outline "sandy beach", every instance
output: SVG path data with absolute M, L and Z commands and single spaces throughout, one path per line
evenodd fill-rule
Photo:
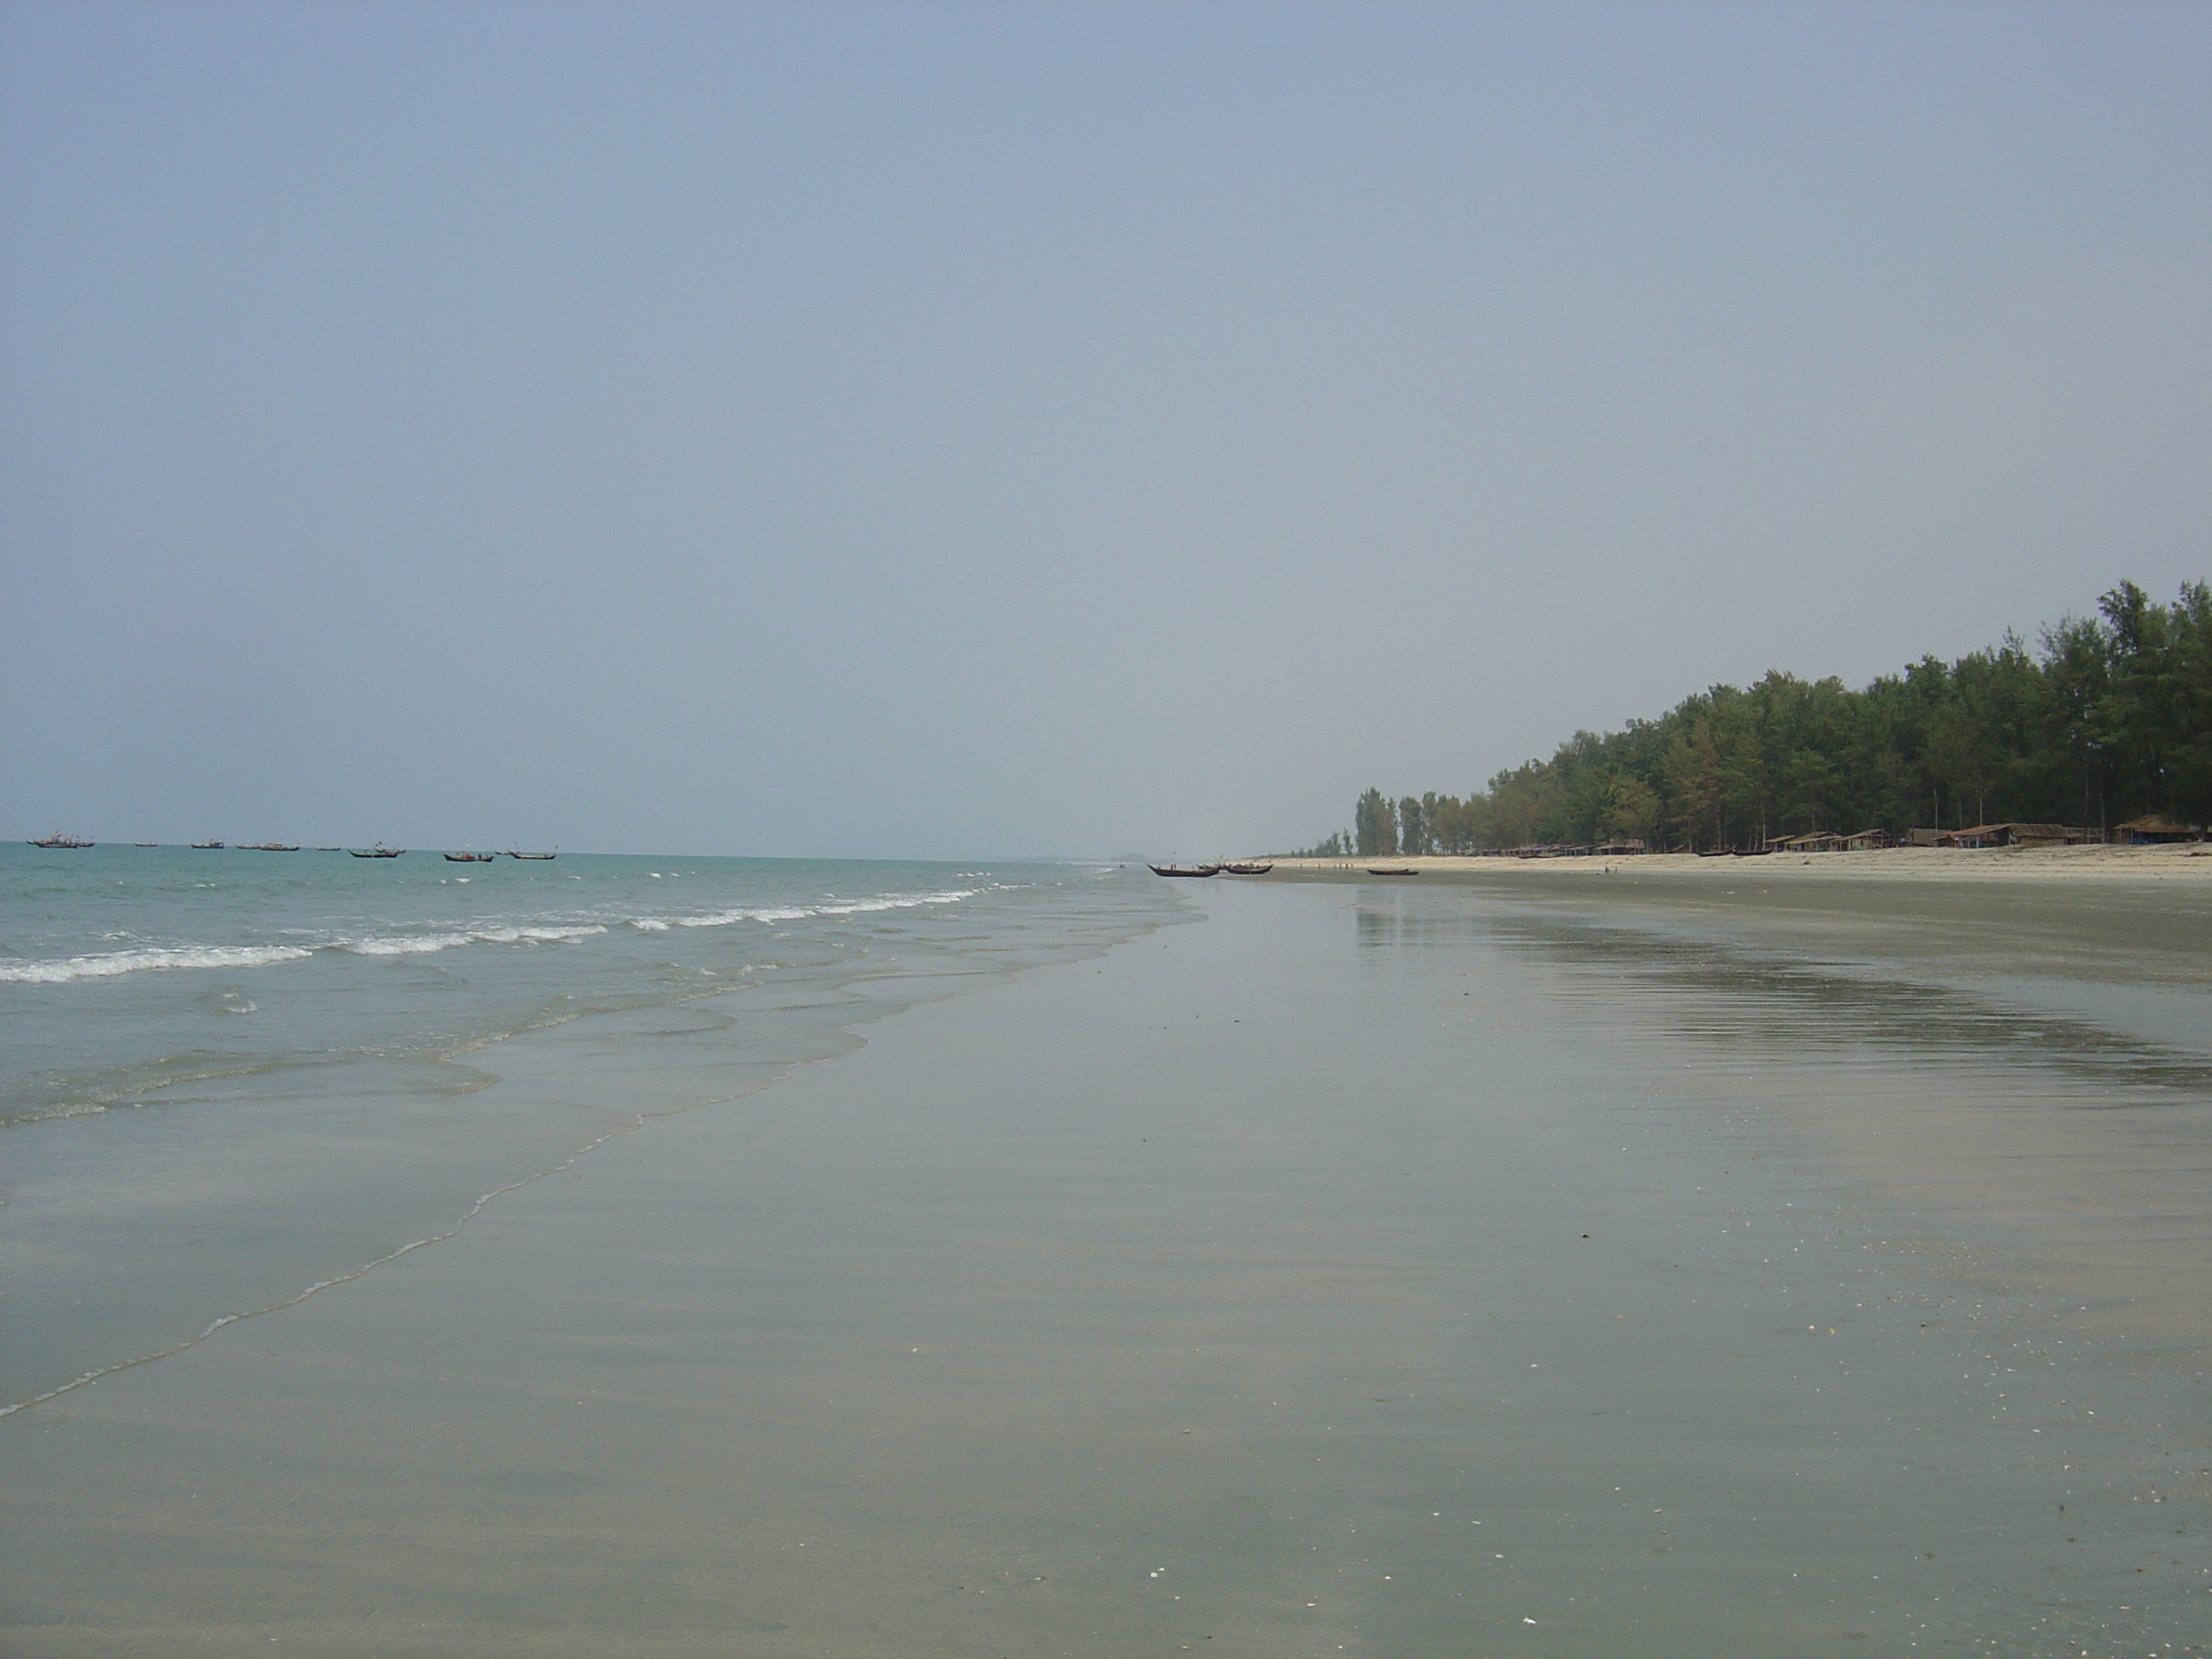
M 1272 878 L 1330 879 L 1362 877 L 1371 868 L 1414 868 L 1425 876 L 1471 878 L 1626 877 L 1641 880 L 1729 882 L 1754 872 L 1762 878 L 1794 881 L 1804 876 L 1945 883 L 2007 880 L 2172 880 L 2212 884 L 2212 844 L 2178 843 L 2141 847 L 2092 845 L 1979 849 L 1903 848 L 1851 852 L 1710 858 L 1686 853 L 1546 858 L 1474 856 L 1378 856 L 1364 859 L 1275 859 Z
M 489 1207 L 468 1230 L 330 1293 L 8 1420 L 9 1652 L 41 1659 L 157 1652 L 573 1656 L 1508 1656 L 2190 1651 L 2212 1598 L 2212 1443 L 2205 1359 L 2212 1343 L 2212 1047 L 2201 1014 L 2204 948 L 2178 936 L 2132 984 L 2080 967 L 2158 894 L 2154 884 L 2039 902 L 2045 971 L 1960 970 L 1944 905 L 1992 930 L 2019 924 L 1962 883 L 1931 911 L 1829 927 L 1794 905 L 1626 904 L 1468 884 L 1275 882 L 1190 884 L 1189 924 L 872 1024 L 865 1047 L 729 1105 L 659 1120 Z

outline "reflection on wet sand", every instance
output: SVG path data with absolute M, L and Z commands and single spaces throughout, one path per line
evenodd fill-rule
M 2171 1346 L 2192 1364 L 2212 1335 L 2212 906 L 2177 904 L 2171 894 L 2037 892 L 1992 905 L 1984 893 L 1855 891 L 1747 892 L 1723 904 L 1673 907 L 1649 891 L 1604 907 L 1539 890 L 1533 902 L 1484 902 L 1466 895 L 1364 894 L 1357 924 L 1369 949 L 1464 953 L 1480 942 L 1564 969 L 1561 1004 L 1590 1041 L 1659 1063 L 1671 1090 L 1728 1112 L 1741 1131 L 1896 1215 L 1897 1245 L 1971 1261 L 1979 1280 L 2041 1290 L 2094 1324 Z M 2116 955 L 2131 962 L 2131 981 L 2104 977 Z M 2146 943 L 2146 917 L 2167 924 Z M 2033 949 L 2013 948 L 2032 926 Z
M 2085 1092 L 2078 1105 L 2118 1104 L 2130 1089 L 2172 1089 L 2191 1094 L 2212 1088 L 2212 1018 L 2201 1050 L 2152 1040 L 2074 1014 L 2006 1002 L 1993 992 L 1943 981 L 1939 963 L 1905 957 L 1818 960 L 1766 945 L 1651 932 L 1585 917 L 1453 905 L 1448 899 L 1423 910 L 1364 906 L 1357 914 L 1361 944 L 1371 947 L 1448 949 L 1477 937 L 1549 956 L 1578 978 L 1575 994 L 1607 999 L 1632 1018 L 1661 1023 L 1674 1035 L 1720 1045 L 1811 1045 L 1838 1056 L 1869 1048 L 2058 1073 L 2078 1080 Z M 2026 975 L 1983 957 L 1983 980 L 1991 984 Z M 2212 991 L 2209 945 L 2191 975 Z

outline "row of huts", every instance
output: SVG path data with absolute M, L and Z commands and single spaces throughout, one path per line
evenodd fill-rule
M 1948 830 L 1913 828 L 1900 838 L 1879 827 L 1850 834 L 1828 831 L 1769 837 L 1748 851 L 1772 854 L 1860 851 L 1899 847 L 1967 848 L 2061 846 L 2087 844 L 2147 845 L 2206 840 L 2212 836 L 2203 826 L 2188 825 L 2160 814 L 2149 814 L 2115 826 L 2108 832 L 2092 828 L 2023 822 L 1991 823 Z M 1535 844 L 1486 850 L 1487 856 L 1540 858 L 1634 855 L 1647 851 L 1647 843 L 1638 838 L 1595 843 L 1574 844 Z
M 1826 832 L 1771 838 L 1764 844 L 1771 852 L 1854 851 L 1894 846 L 1979 848 L 2061 846 L 2087 844 L 2148 845 L 2205 840 L 2204 828 L 2184 824 L 2163 815 L 2149 814 L 2123 823 L 2108 832 L 2085 827 L 2013 821 L 1985 823 L 1948 830 L 1915 828 L 1908 830 L 1902 842 L 1879 828 L 1850 835 Z

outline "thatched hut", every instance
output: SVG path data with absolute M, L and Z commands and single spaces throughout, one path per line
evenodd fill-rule
M 2205 832 L 2202 828 L 2185 825 L 2163 814 L 2148 814 L 2117 825 L 2113 833 L 2115 839 L 2126 845 L 2148 845 L 2203 840 Z
M 2097 840 L 2095 835 L 2085 830 L 2052 823 L 2008 822 L 1977 825 L 1950 832 L 1940 839 L 1939 845 L 1963 848 L 1997 848 L 2016 846 L 2059 846 Z

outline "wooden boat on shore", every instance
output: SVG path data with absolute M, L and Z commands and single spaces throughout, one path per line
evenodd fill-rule
M 1218 866 L 1219 873 L 1243 876 L 1256 876 L 1269 873 L 1274 866 L 1272 862 L 1231 862 Z
M 400 857 L 405 850 L 388 848 L 379 842 L 368 849 L 350 849 L 351 856 L 365 859 L 388 859 Z
M 447 852 L 443 856 L 447 861 L 470 863 L 487 863 L 495 862 L 499 855 L 494 853 Z
M 1418 869 L 1411 867 L 1367 867 L 1365 872 L 1372 876 L 1385 877 L 1415 877 L 1420 873 Z
M 28 841 L 27 844 L 39 848 L 79 850 L 88 848 L 95 845 L 92 840 L 55 832 L 44 838 Z
M 1146 865 L 1155 875 L 1169 878 L 1203 878 L 1212 877 L 1220 873 L 1222 866 L 1216 865 L 1186 867 L 1172 865 L 1165 866 Z

